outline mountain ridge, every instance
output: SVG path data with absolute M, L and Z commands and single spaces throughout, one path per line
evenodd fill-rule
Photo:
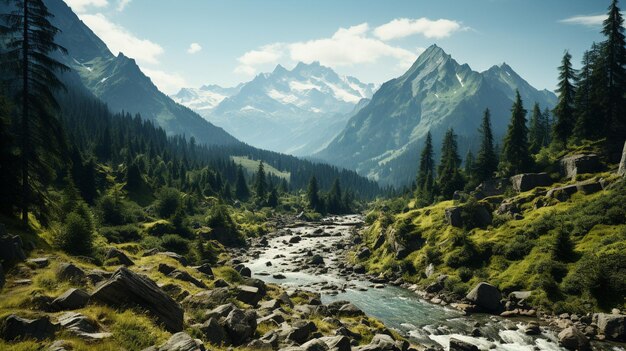
M 460 64 L 437 45 L 432 45 L 420 55 L 411 67 L 402 75 L 384 83 L 372 97 L 371 102 L 349 120 L 344 130 L 324 149 L 313 156 L 331 163 L 354 169 L 361 174 L 386 184 L 401 186 L 410 184 L 417 169 L 418 157 L 423 139 L 430 130 L 437 145 L 446 129 L 452 127 L 461 139 L 470 140 L 476 136 L 481 117 L 485 108 L 491 108 L 495 135 L 502 135 L 508 125 L 509 111 L 516 90 L 519 89 L 527 107 L 536 101 L 543 107 L 553 107 L 556 101 L 556 95 L 533 88 L 507 65 L 494 66 L 483 72 L 473 71 L 468 64 Z M 467 152 L 469 145 L 464 145 L 462 152 Z

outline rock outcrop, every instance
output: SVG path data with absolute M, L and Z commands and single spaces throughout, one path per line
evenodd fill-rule
M 474 303 L 479 307 L 488 311 L 493 312 L 498 312 L 501 308 L 501 294 L 499 290 L 494 286 L 485 282 L 481 282 L 474 287 L 467 295 L 466 298 Z
M 20 317 L 16 315 L 9 315 L 3 322 L 3 327 L 0 336 L 2 339 L 10 341 L 20 339 L 20 340 L 31 339 L 40 340 L 49 339 L 53 337 L 58 328 L 58 326 L 50 321 L 48 316 L 41 317 L 36 319 L 28 319 Z
M 519 193 L 531 190 L 537 187 L 549 186 L 553 184 L 552 180 L 547 173 L 526 173 L 524 174 L 520 174 L 513 176 L 510 178 L 513 190 Z
M 599 332 L 604 335 L 607 339 L 611 340 L 620 341 L 626 341 L 626 315 L 618 314 L 611 314 L 601 313 L 597 315 L 597 324 Z
M 567 156 L 561 159 L 560 163 L 561 169 L 562 174 L 567 178 L 574 179 L 578 174 L 591 173 L 596 173 L 602 170 L 602 166 L 600 160 L 598 156 L 594 154 L 581 154 L 575 155 Z
M 53 308 L 60 310 L 71 310 L 78 309 L 82 308 L 87 305 L 90 297 L 88 293 L 82 290 L 74 288 L 71 288 L 55 299 L 52 303 Z
M 116 307 L 121 307 L 129 304 L 138 306 L 146 309 L 164 325 L 169 332 L 177 332 L 183 330 L 183 310 L 178 303 L 170 297 L 151 280 L 144 276 L 135 273 L 124 267 L 121 267 L 114 273 L 112 277 L 100 285 L 91 295 L 92 300 L 101 302 Z

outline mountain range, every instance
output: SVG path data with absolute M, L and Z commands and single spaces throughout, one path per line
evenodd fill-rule
M 483 72 L 475 72 L 466 64 L 461 65 L 442 49 L 435 44 L 422 53 L 406 73 L 383 84 L 367 105 L 350 118 L 344 130 L 323 150 L 313 156 L 337 165 L 354 169 L 359 173 L 382 183 L 398 186 L 411 184 L 417 171 L 419 154 L 426 134 L 431 131 L 436 148 L 447 129 L 453 128 L 458 135 L 461 152 L 479 147 L 476 139 L 483 112 L 487 107 L 491 110 L 493 130 L 496 136 L 503 136 L 510 119 L 510 109 L 517 89 L 528 110 L 536 102 L 543 108 L 552 108 L 556 102 L 556 95 L 546 90 L 540 91 L 534 88 L 505 63 L 493 67 Z
M 176 101 L 194 110 L 213 123 L 220 126 L 239 139 L 254 146 L 295 155 L 309 155 L 321 150 L 344 128 L 347 121 L 373 94 L 376 88 L 375 84 L 366 84 L 353 77 L 339 75 L 330 68 L 320 65 L 317 61 L 310 64 L 298 63 L 291 71 L 278 64 L 272 73 L 261 73 L 251 81 L 233 88 L 224 88 L 214 85 L 202 87 L 198 89 L 185 88 L 172 97 Z
M 80 82 L 93 94 L 107 104 L 112 112 L 126 112 L 132 114 L 139 114 L 144 118 L 154 122 L 169 134 L 183 134 L 189 137 L 194 137 L 198 142 L 216 145 L 237 144 L 241 142 L 222 129 L 208 122 L 191 110 L 177 103 L 161 92 L 141 70 L 134 60 L 120 53 L 116 56 L 110 51 L 104 42 L 85 25 L 63 0 L 45 0 L 46 5 L 54 17 L 50 20 L 60 31 L 55 40 L 68 51 L 68 55 L 60 55 L 59 59 L 68 66 L 78 75 Z

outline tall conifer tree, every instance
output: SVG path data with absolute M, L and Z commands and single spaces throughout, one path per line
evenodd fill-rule
M 526 111 L 523 107 L 523 103 L 520 96 L 519 91 L 516 91 L 516 98 L 511 110 L 512 111 L 511 120 L 504 141 L 502 152 L 502 157 L 500 163 L 500 170 L 503 176 L 508 176 L 520 173 L 528 172 L 532 168 L 533 160 L 529 152 L 528 137 L 528 129 L 526 123 Z
M 557 91 L 559 94 L 558 102 L 554 110 L 555 122 L 553 129 L 554 141 L 563 146 L 567 143 L 569 137 L 572 135 L 575 123 L 574 116 L 574 109 L 575 87 L 576 75 L 571 63 L 571 54 L 566 51 L 562 59 L 561 65 L 559 68 L 559 81 Z
M 479 131 L 481 135 L 481 142 L 480 149 L 477 156 L 474 167 L 478 183 L 492 178 L 498 166 L 498 160 L 494 145 L 494 139 L 491 124 L 490 112 L 487 108 L 484 113 L 482 123 Z

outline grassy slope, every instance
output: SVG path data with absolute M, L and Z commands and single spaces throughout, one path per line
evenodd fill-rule
M 583 311 L 593 309 L 607 310 L 613 307 L 626 307 L 624 296 L 605 295 L 589 286 L 576 290 L 577 280 L 587 284 L 587 274 L 606 276 L 607 272 L 583 273 L 586 264 L 598 262 L 602 257 L 624 257 L 626 253 L 626 224 L 624 217 L 626 204 L 620 204 L 618 199 L 626 199 L 626 186 L 610 189 L 591 195 L 576 194 L 568 201 L 555 203 L 551 206 L 535 209 L 532 205 L 540 196 L 539 189 L 518 195 L 525 203 L 521 206 L 524 218 L 520 220 L 496 218 L 493 225 L 483 229 L 478 228 L 468 231 L 448 225 L 445 219 L 445 209 L 454 205 L 453 201 L 441 202 L 429 207 L 413 210 L 390 217 L 386 214 L 373 213 L 368 216 L 370 220 L 375 219 L 364 235 L 365 241 L 371 248 L 381 232 L 386 234 L 387 242 L 372 253 L 371 257 L 363 262 L 368 270 L 378 273 L 386 273 L 403 267 L 405 280 L 418 283 L 425 286 L 440 274 L 450 274 L 447 288 L 461 295 L 480 281 L 492 282 L 505 292 L 520 290 L 533 290 L 532 303 L 550 310 Z M 425 244 L 401 260 L 396 259 L 389 238 L 393 233 L 410 242 L 425 240 Z M 553 252 L 557 234 L 562 226 L 570 235 L 574 248 L 567 259 L 555 259 Z M 614 261 L 595 270 L 618 267 L 617 271 L 606 279 L 619 280 L 626 267 Z M 428 279 L 423 272 L 431 262 L 435 267 L 435 274 Z
M 252 174 L 257 173 L 260 161 L 251 159 L 247 157 L 243 156 L 231 156 L 231 158 L 237 165 L 241 165 L 248 173 Z M 290 180 L 290 173 L 281 171 L 265 163 L 264 164 L 264 168 L 266 173 L 271 174 L 277 177 L 282 178 L 288 181 Z

